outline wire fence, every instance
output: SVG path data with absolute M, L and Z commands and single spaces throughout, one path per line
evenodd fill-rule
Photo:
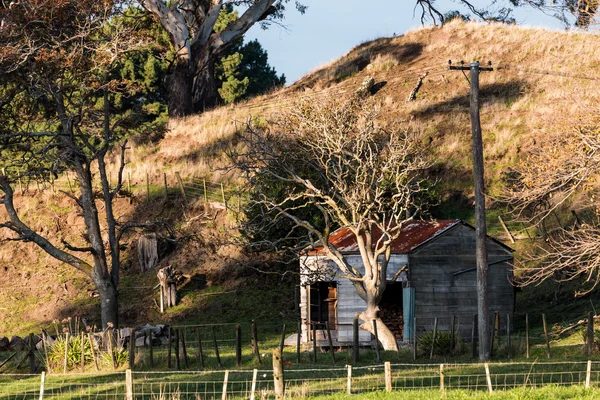
M 587 362 L 529 363 L 523 362 L 483 364 L 390 364 L 353 367 L 316 368 L 306 369 L 290 368 L 285 370 L 285 398 L 300 398 L 336 394 L 353 394 L 377 391 L 388 391 L 435 390 L 502 391 L 518 388 L 537 388 L 545 385 L 598 387 L 600 380 L 600 362 Z M 0 400 L 16 399 L 165 399 L 260 398 L 271 398 L 275 397 L 274 374 L 272 370 L 265 368 L 250 370 L 215 370 L 175 372 L 155 371 L 140 372 L 131 370 L 106 374 L 44 374 L 38 375 L 6 374 L 0 375 Z

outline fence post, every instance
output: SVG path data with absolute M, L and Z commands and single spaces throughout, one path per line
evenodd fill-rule
M 164 197 L 166 201 L 168 198 L 168 187 L 167 176 L 166 172 L 163 172 L 164 185 L 165 191 Z
M 352 365 L 347 365 L 347 394 L 350 395 L 352 394 Z
M 417 319 L 418 318 L 414 317 L 413 336 L 413 360 L 416 360 L 417 356 L 417 343 L 418 345 L 417 338 Z
M 300 320 L 299 319 L 298 324 L 297 338 L 296 349 L 296 355 L 297 363 L 300 364 L 300 351 L 301 341 L 302 321 Z
M 280 348 L 273 349 L 273 375 L 274 383 L 275 395 L 277 399 L 282 399 L 284 396 L 284 379 L 283 360 L 282 353 Z
M 36 368 L 36 364 L 35 351 L 36 349 L 34 341 L 34 334 L 30 332 L 29 336 L 28 355 L 29 359 L 30 373 L 34 375 Z
M 511 346 L 510 327 L 510 313 L 507 313 L 507 326 L 506 330 L 507 334 L 507 357 L 510 361 L 511 357 Z
M 550 348 L 549 338 L 548 333 L 546 317 L 545 313 L 543 313 L 542 316 L 544 332 L 546 344 L 547 352 L 547 357 L 549 358 L 551 357 Z
M 476 335 L 478 327 L 477 328 L 478 319 L 478 315 L 475 313 L 473 316 L 471 345 L 472 349 L 472 357 L 476 359 L 478 352 L 477 353 L 476 339 Z
M 255 394 L 256 386 L 258 371 L 259 370 L 255 369 L 254 368 L 253 373 L 251 388 L 250 400 L 255 400 Z
M 373 328 L 375 335 L 375 342 L 376 352 L 377 362 L 381 362 L 381 356 L 379 344 L 378 334 L 377 323 L 375 319 L 374 318 L 372 322 L 373 324 Z
M 442 394 L 445 394 L 445 381 L 444 383 L 445 377 L 444 368 L 444 364 L 440 364 L 440 392 L 441 390 Z
M 358 322 L 358 318 L 354 318 L 353 323 L 353 362 L 357 363 L 359 360 L 359 337 Z
M 525 316 L 525 321 L 526 333 L 525 331 L 526 337 L 526 358 L 529 359 L 530 357 L 530 352 L 529 333 L 529 318 L 527 313 Z
M 202 346 L 202 342 L 200 332 L 200 330 L 197 326 L 196 331 L 197 340 L 198 348 L 198 356 L 201 368 L 203 368 L 205 367 L 204 363 L 204 359 Z
M 127 369 L 126 372 L 126 400 L 132 400 L 134 399 L 133 394 L 133 382 L 132 373 L 131 369 Z
M 336 361 L 335 358 L 335 353 L 334 349 L 333 344 L 331 333 L 329 326 L 329 324 L 326 320 L 325 324 L 327 333 L 328 341 L 329 346 L 332 358 L 333 363 L 334 365 Z
M 150 186 L 149 179 L 149 175 L 146 171 L 146 184 L 147 194 L 146 198 L 148 202 L 150 199 Z
M 283 324 L 281 338 L 280 344 L 280 348 L 283 355 L 283 351 L 285 343 L 286 325 L 287 324 Z
M 43 400 L 44 396 L 45 377 L 45 371 L 42 371 L 41 376 L 40 389 L 39 400 Z M 590 363 L 589 361 L 588 363 Z
M 224 376 L 223 386 L 222 393 L 222 400 L 227 400 L 227 388 L 228 382 L 229 372 L 230 371 L 226 370 Z
M 186 368 L 189 368 L 189 362 L 187 353 L 187 349 L 185 339 L 185 328 L 180 328 L 181 343 L 184 362 Z
M 431 344 L 430 359 L 432 359 L 434 354 L 435 342 L 436 337 L 437 333 L 438 321 L 438 317 L 435 317 L 434 322 L 434 326 Z
M 313 323 L 312 325 L 313 337 L 313 362 L 316 363 L 317 361 L 317 348 L 316 329 L 316 323 Z
M 258 345 L 257 328 L 255 321 L 253 319 L 251 326 L 252 344 L 252 348 L 254 353 L 257 358 L 259 365 L 263 364 L 262 363 L 262 362 Z
M 240 367 L 242 363 L 242 346 L 241 329 L 241 325 L 237 323 L 236 328 L 236 367 Z
M 493 391 L 491 379 L 488 363 L 486 363 L 484 364 L 486 375 L 486 379 L 489 392 L 492 393 Z
M 450 353 L 452 357 L 454 355 L 455 339 L 455 328 L 456 318 L 456 314 L 454 314 L 452 315 L 451 324 L 451 334 L 450 349 Z
M 392 385 L 391 368 L 391 363 L 389 362 L 385 362 L 384 364 L 385 380 L 386 391 L 391 393 L 392 389 Z
M 587 390 L 590 386 L 591 374 L 591 367 L 592 361 L 588 359 L 587 363 L 586 376 L 585 387 Z
M 168 347 L 167 358 L 167 360 L 169 370 L 172 366 L 172 331 L 173 331 L 171 327 L 169 327 L 168 332 Z
M 588 314 L 588 318 L 587 335 L 588 339 L 587 344 L 587 350 L 589 355 L 593 354 L 594 340 L 594 314 L 591 310 Z
M 82 371 L 85 371 L 85 337 L 86 337 L 84 332 L 81 332 L 81 367 Z
M 175 172 L 176 178 L 177 178 L 180 190 L 183 197 L 184 204 L 188 205 L 187 204 L 187 200 L 185 191 L 183 183 L 179 172 Z
M 135 359 L 135 351 L 136 345 L 135 341 L 136 341 L 135 333 L 135 329 L 131 329 L 130 331 L 129 350 L 128 358 L 129 364 L 129 368 L 131 371 L 134 367 Z
M 219 353 L 219 350 L 216 336 L 214 328 L 214 326 L 211 326 L 211 329 L 214 347 L 217 364 L 219 368 L 222 368 L 222 365 Z
M 69 334 L 70 333 L 66 332 L 65 337 L 65 350 L 64 357 L 63 370 L 63 374 L 66 374 L 67 370 L 67 366 L 69 342 Z

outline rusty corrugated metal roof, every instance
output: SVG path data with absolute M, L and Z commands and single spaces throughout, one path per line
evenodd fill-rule
M 399 237 L 393 241 L 391 247 L 392 253 L 399 254 L 405 254 L 412 251 L 421 245 L 460 223 L 460 220 L 447 220 L 425 221 L 416 220 L 406 223 L 402 228 Z M 329 242 L 343 253 L 356 253 L 359 251 L 356 238 L 349 228 L 345 227 L 337 230 L 330 235 Z M 372 242 L 375 243 L 381 236 L 381 230 L 374 228 L 372 234 Z M 309 251 L 311 255 L 323 254 L 322 247 Z

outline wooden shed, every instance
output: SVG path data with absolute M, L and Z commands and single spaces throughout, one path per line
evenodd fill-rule
M 475 248 L 475 228 L 459 220 L 439 220 L 435 221 L 415 221 L 405 225 L 399 237 L 392 244 L 392 254 L 387 273 L 388 282 L 406 264 L 408 268 L 395 283 L 388 284 L 380 304 L 380 316 L 395 335 L 399 342 L 413 340 L 415 316 L 417 333 L 433 329 L 434 317 L 438 317 L 438 330 L 450 330 L 451 320 L 456 315 L 456 329 L 464 339 L 471 336 L 473 316 L 477 311 L 476 267 Z M 300 310 L 303 323 L 302 338 L 304 342 L 312 340 L 311 326 L 316 325 L 317 341 L 326 341 L 325 320 L 329 325 L 335 345 L 344 346 L 352 343 L 352 321 L 366 306 L 349 280 L 340 276 L 340 271 L 317 249 L 303 257 L 300 264 L 301 280 Z M 501 325 L 506 325 L 506 314 L 512 319 L 515 301 L 515 290 L 513 284 L 513 249 L 488 236 L 487 241 L 489 272 L 490 313 L 501 312 Z M 330 236 L 330 243 L 340 250 L 352 266 L 364 271 L 355 238 L 348 229 L 342 228 Z M 372 342 L 371 334 L 361 330 L 359 336 L 361 344 L 366 345 Z

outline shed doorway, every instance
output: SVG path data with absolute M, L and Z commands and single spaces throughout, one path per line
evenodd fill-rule
M 403 282 L 395 282 L 387 285 L 379 304 L 380 311 L 379 314 L 381 319 L 384 323 L 392 332 L 397 340 L 404 340 L 404 321 L 403 298 Z
M 310 322 L 316 325 L 316 330 L 326 330 L 325 322 L 327 322 L 331 330 L 335 330 L 337 327 L 337 282 L 317 282 L 309 285 L 310 293 Z

